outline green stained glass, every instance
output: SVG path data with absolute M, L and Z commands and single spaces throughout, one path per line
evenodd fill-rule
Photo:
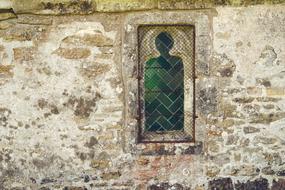
M 170 34 L 166 32 L 161 32 L 156 38 L 155 43 L 156 47 L 160 54 L 159 57 L 149 59 L 145 64 L 144 69 L 144 82 L 145 94 L 144 92 L 145 100 L 144 102 L 145 106 L 145 131 L 175 131 L 183 129 L 184 121 L 184 74 L 183 63 L 181 58 L 176 56 L 170 55 L 170 51 L 173 46 L 174 41 Z

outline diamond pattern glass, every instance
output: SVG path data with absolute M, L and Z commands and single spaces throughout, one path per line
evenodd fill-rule
M 143 25 L 138 28 L 139 52 L 139 89 L 140 108 L 139 112 L 140 120 L 140 137 L 146 141 L 188 141 L 193 139 L 194 125 L 194 37 L 194 27 L 190 25 Z

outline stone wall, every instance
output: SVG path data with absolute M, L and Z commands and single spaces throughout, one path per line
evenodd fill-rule
M 285 190 L 285 5 L 280 1 L 194 1 L 144 1 L 147 8 L 135 2 L 116 3 L 112 8 L 114 1 L 66 1 L 31 1 L 30 4 L 4 0 L 1 7 L 0 20 L 0 189 L 26 190 L 51 190 L 62 189 L 67 190 L 100 189 L 148 189 L 153 190 L 176 189 L 211 190 Z M 134 72 L 132 65 L 136 63 L 135 25 L 144 17 L 143 22 L 169 18 L 189 20 L 200 26 L 196 52 L 197 81 L 196 104 L 197 108 L 196 143 L 164 144 L 136 144 L 136 119 L 131 110 L 136 109 L 135 96 L 136 87 L 130 79 Z M 218 6 L 218 3 L 232 5 L 264 4 L 245 7 Z M 194 9 L 199 2 L 208 4 L 210 9 Z M 135 5 L 144 11 L 131 11 Z M 159 10 L 158 5 L 163 6 L 170 10 Z M 39 2 L 43 7 L 37 8 Z

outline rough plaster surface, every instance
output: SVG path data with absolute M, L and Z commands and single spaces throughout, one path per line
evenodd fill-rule
M 38 16 L 26 14 L 0 22 L 0 189 L 52 189 L 80 190 L 85 189 L 193 189 L 198 190 L 265 189 L 280 190 L 285 189 L 285 22 L 285 5 L 262 6 L 236 8 L 220 7 L 213 10 L 166 12 L 156 11 L 128 14 L 92 14 L 88 16 Z M 160 19 L 167 21 L 172 15 L 175 21 L 192 22 L 198 26 L 197 47 L 196 65 L 198 73 L 197 86 L 197 113 L 199 117 L 197 124 L 197 143 L 191 144 L 167 145 L 163 144 L 135 145 L 136 129 L 136 120 L 132 110 L 135 106 L 136 86 L 129 81 L 135 73 L 133 67 L 136 62 L 135 26 L 141 22 L 154 22 Z

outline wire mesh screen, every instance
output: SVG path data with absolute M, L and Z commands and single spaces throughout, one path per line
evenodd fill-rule
M 194 68 L 194 27 L 190 25 L 143 25 L 138 28 L 139 56 L 139 96 L 140 104 L 139 108 L 140 128 L 139 140 L 142 142 L 193 141 L 194 137 L 194 121 L 195 117 L 194 94 L 195 73 Z

